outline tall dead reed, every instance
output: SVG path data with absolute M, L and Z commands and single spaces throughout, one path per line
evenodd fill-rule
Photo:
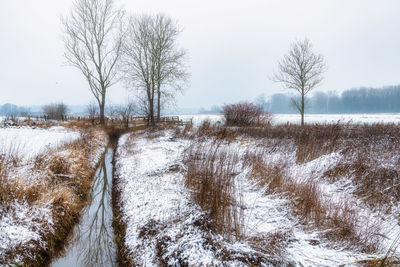
M 216 141 L 211 143 L 194 142 L 185 152 L 185 160 L 187 167 L 186 182 L 186 186 L 192 194 L 193 200 L 209 215 L 211 230 L 224 235 L 228 240 L 237 239 L 242 235 L 242 222 L 243 218 L 239 201 L 235 178 L 237 174 L 238 154 L 222 141 Z

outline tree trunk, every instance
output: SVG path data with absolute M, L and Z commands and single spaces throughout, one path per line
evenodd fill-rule
M 154 100 L 150 101 L 149 106 L 149 111 L 150 123 L 153 127 L 155 125 L 154 116 L 154 101 L 152 101 Z
M 303 88 L 302 93 L 301 98 L 302 96 L 301 103 L 301 126 L 304 126 L 304 113 L 305 109 L 304 104 L 305 106 L 304 99 L 304 90 Z
M 100 108 L 100 124 L 103 125 L 105 124 L 104 111 L 104 103 L 101 103 Z
M 160 121 L 160 111 L 161 107 L 160 106 L 160 97 L 161 95 L 160 88 L 158 88 L 157 95 L 157 121 Z
M 104 116 L 105 108 L 105 89 L 103 89 L 103 93 L 104 92 L 101 96 L 101 102 L 99 102 L 100 114 L 100 123 L 101 125 L 105 125 L 105 114 Z

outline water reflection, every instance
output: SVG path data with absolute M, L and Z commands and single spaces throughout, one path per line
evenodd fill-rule
M 112 211 L 111 198 L 112 176 L 112 162 L 113 150 L 109 148 L 96 173 L 92 191 L 92 200 L 91 204 L 84 208 L 80 224 L 74 228 L 73 237 L 65 253 L 65 255 L 55 261 L 51 266 L 55 267 L 86 266 L 113 266 L 117 265 L 116 258 L 116 247 L 113 239 L 114 235 L 112 225 Z

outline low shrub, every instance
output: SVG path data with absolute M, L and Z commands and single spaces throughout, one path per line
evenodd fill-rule
M 227 126 L 247 126 L 258 125 L 262 123 L 270 123 L 271 117 L 270 113 L 265 114 L 261 108 L 251 103 L 247 102 L 239 102 L 241 103 L 225 105 L 222 112 L 225 118 Z

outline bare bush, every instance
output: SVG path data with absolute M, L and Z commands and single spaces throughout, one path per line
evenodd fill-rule
M 45 116 L 49 119 L 56 120 L 63 120 L 65 119 L 68 112 L 68 108 L 65 104 L 61 103 L 52 103 L 54 104 L 50 104 L 43 106 L 43 112 Z
M 99 113 L 98 105 L 94 102 L 90 102 L 86 107 L 86 112 L 88 113 L 89 117 L 89 118 L 92 122 L 93 125 L 94 123 L 94 122 Z
M 127 103 L 123 105 L 118 105 L 114 107 L 114 110 L 117 116 L 121 119 L 127 129 L 129 126 L 129 122 L 134 114 L 136 110 L 136 106 L 134 102 L 133 101 L 128 99 Z
M 225 118 L 227 126 L 248 126 L 260 124 L 261 119 L 264 114 L 260 107 L 248 102 L 241 102 L 241 103 L 225 105 L 222 112 Z M 267 119 L 268 114 L 263 118 Z

